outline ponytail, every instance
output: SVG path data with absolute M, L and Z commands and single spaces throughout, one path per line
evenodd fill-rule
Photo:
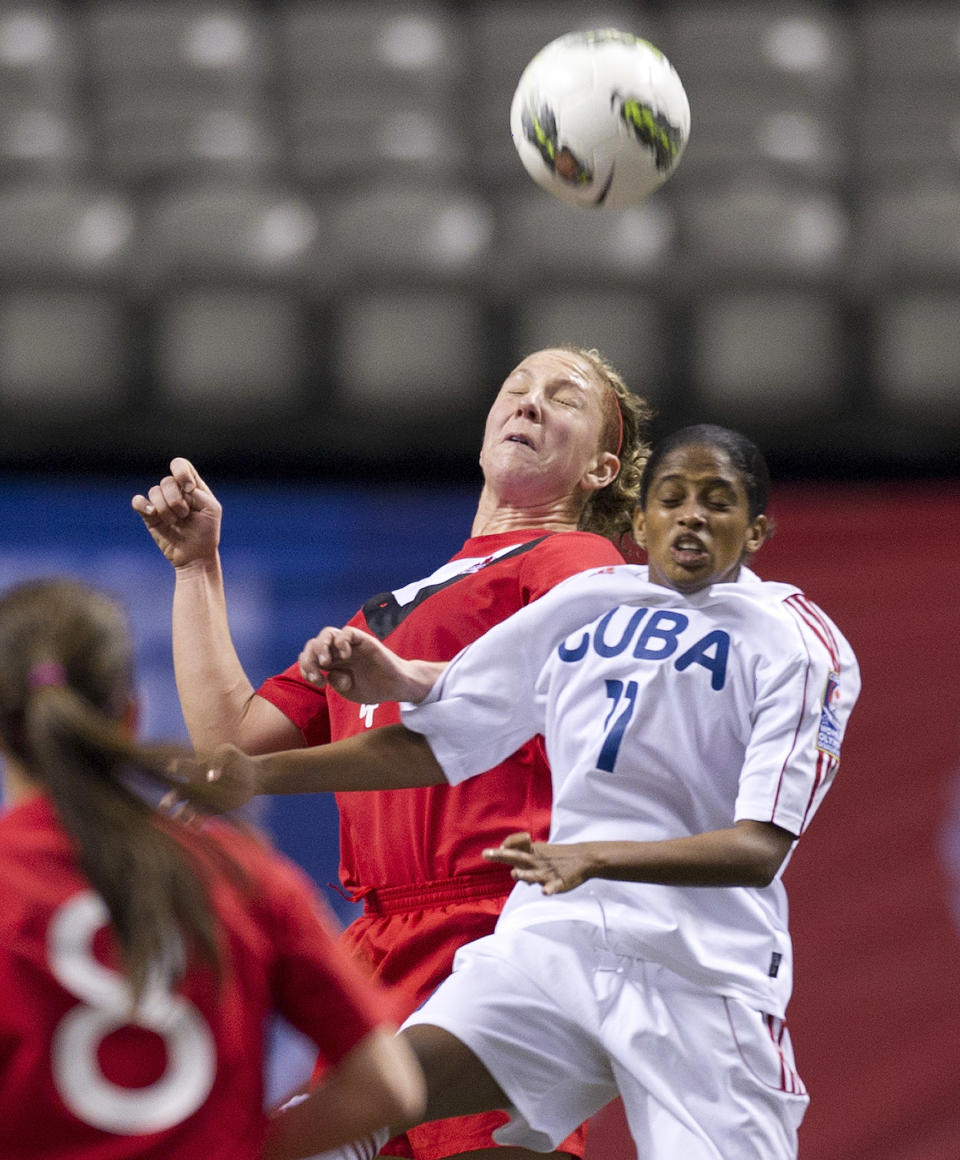
M 132 700 L 132 652 L 125 621 L 119 607 L 105 595 L 76 582 L 56 579 L 27 582 L 8 591 L 0 600 L 0 741 L 28 778 L 48 794 L 74 846 L 82 872 L 106 904 L 135 1001 L 141 998 L 150 976 L 162 964 L 170 974 L 191 955 L 209 964 L 219 978 L 222 962 L 206 881 L 209 865 L 196 844 L 175 836 L 185 827 L 153 810 L 142 789 L 163 789 L 174 783 L 166 769 L 174 753 L 170 747 L 136 745 L 122 721 Z

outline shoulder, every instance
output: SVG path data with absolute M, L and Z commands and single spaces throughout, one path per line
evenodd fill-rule
M 521 560 L 521 574 L 534 597 L 570 577 L 591 569 L 606 566 L 623 565 L 623 558 L 612 542 L 594 533 L 571 531 L 548 534 Z
M 586 561 L 585 567 L 624 564 L 623 556 L 610 540 L 595 533 L 580 531 L 553 532 L 545 536 L 537 546 L 535 550 L 541 557 L 546 556 Z
M 825 655 L 834 670 L 854 667 L 856 663 L 852 648 L 840 630 L 827 613 L 800 588 L 792 584 L 774 581 L 760 581 L 751 574 L 745 581 L 728 586 L 729 591 L 724 595 L 727 600 L 742 607 L 744 617 L 749 620 L 753 633 L 768 640 L 770 644 L 780 649 L 791 649 L 808 654 Z

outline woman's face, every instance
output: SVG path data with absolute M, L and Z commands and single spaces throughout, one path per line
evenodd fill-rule
M 486 481 L 507 498 L 523 505 L 533 505 L 582 491 L 585 498 L 590 491 L 608 482 L 620 464 L 616 457 L 599 449 L 604 422 L 603 393 L 610 389 L 600 382 L 589 363 L 572 352 L 559 349 L 547 349 L 528 356 L 506 379 L 488 414 L 480 460 Z
M 736 580 L 743 557 L 759 549 L 766 535 L 767 521 L 763 514 L 750 519 L 748 499 L 742 476 L 725 452 L 711 445 L 694 444 L 677 447 L 663 458 L 650 482 L 645 504 L 635 520 L 636 539 L 647 549 L 650 581 L 689 594 L 714 583 Z

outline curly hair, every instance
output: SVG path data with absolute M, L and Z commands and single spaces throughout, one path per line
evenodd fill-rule
M 592 494 L 581 513 L 578 528 L 582 530 L 594 532 L 612 540 L 619 545 L 623 537 L 631 532 L 634 513 L 637 503 L 643 469 L 650 452 L 647 427 L 653 416 L 652 409 L 646 400 L 631 391 L 616 368 L 595 348 L 584 348 L 571 344 L 562 344 L 557 348 L 574 354 L 589 364 L 596 376 L 609 390 L 604 392 L 603 402 L 605 421 L 601 436 L 600 448 L 618 455 L 620 468 L 614 480 L 604 488 Z

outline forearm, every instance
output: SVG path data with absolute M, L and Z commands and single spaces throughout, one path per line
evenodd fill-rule
M 527 833 L 510 834 L 498 848 L 483 851 L 486 859 L 509 865 L 516 880 L 540 885 L 547 895 L 571 890 L 592 878 L 689 887 L 766 886 L 772 881 L 793 843 L 793 835 L 774 824 L 744 820 L 729 828 L 673 839 L 654 841 L 591 841 L 576 843 L 533 842 Z
M 294 749 L 253 758 L 260 794 L 280 794 L 410 788 L 445 783 L 444 775 L 424 737 L 399 725 L 387 725 L 332 744 L 307 748 Z
M 381 1029 L 372 1033 L 301 1102 L 275 1113 L 271 1119 L 264 1151 L 264 1160 L 289 1160 L 324 1152 L 390 1124 L 400 1128 L 415 1124 L 422 1116 L 426 1094 L 422 1073 L 411 1051 L 402 1038 Z
M 584 856 L 592 868 L 588 877 L 694 887 L 739 886 L 765 886 L 771 882 L 790 848 L 793 836 L 778 827 L 762 823 L 739 823 L 733 827 L 675 839 L 647 842 L 594 842 L 582 844 Z
M 207 561 L 199 561 L 177 568 L 173 604 L 173 654 L 176 684 L 186 725 L 195 748 L 199 751 L 211 750 L 218 744 L 229 741 L 244 748 L 243 722 L 254 695 L 254 690 L 239 660 L 230 633 L 219 556 Z

